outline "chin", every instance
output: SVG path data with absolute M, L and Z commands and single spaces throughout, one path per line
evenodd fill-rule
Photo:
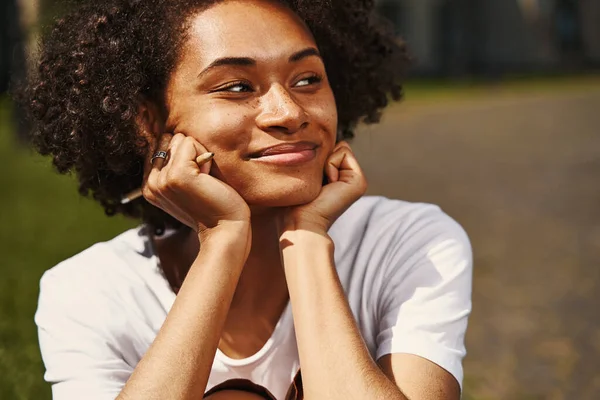
M 321 191 L 322 187 L 322 180 L 307 180 L 295 178 L 289 178 L 284 180 L 278 180 L 272 183 L 267 187 L 256 187 L 251 190 L 251 193 L 247 193 L 244 197 L 250 206 L 270 207 L 288 207 L 306 204 L 317 198 Z

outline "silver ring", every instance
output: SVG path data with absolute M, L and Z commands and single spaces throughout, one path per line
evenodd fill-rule
M 151 164 L 153 164 L 154 160 L 158 158 L 165 159 L 167 158 L 167 152 L 165 151 L 158 151 L 152 156 L 151 160 Z

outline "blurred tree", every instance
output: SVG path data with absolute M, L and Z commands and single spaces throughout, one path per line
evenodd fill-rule
M 20 10 L 17 0 L 2 0 L 0 3 L 0 94 L 6 93 L 12 86 L 20 85 L 25 81 L 27 70 L 25 52 L 25 37 L 23 29 L 21 25 Z M 22 142 L 26 139 L 29 128 L 20 109 L 15 109 L 14 115 L 17 120 L 17 128 L 16 132 L 17 136 Z
M 12 79 L 21 79 L 25 74 L 25 44 L 20 24 L 19 10 L 18 5 L 16 0 L 4 0 L 0 2 L 0 93 L 5 93 L 8 89 Z
M 473 74 L 479 74 L 483 72 L 483 62 L 481 50 L 485 45 L 485 30 L 482 21 L 482 11 L 480 6 L 481 0 L 442 0 L 439 6 L 436 23 L 438 51 L 440 56 L 440 72 L 444 75 L 458 78 Z
M 558 48 L 562 59 L 563 66 L 570 67 L 575 67 L 583 61 L 582 47 L 579 14 L 578 8 L 579 4 L 576 0 L 557 0 L 554 16 L 554 26 L 557 39 Z
M 586 60 L 591 66 L 600 67 L 600 1 L 596 0 L 579 0 L 579 18 L 581 22 L 582 44 Z

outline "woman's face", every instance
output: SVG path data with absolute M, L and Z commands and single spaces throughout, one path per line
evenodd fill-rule
M 192 136 L 209 151 L 215 153 L 212 174 L 232 186 L 251 206 L 288 206 L 306 203 L 314 199 L 321 190 L 324 164 L 335 144 L 337 125 L 337 115 L 334 97 L 325 72 L 325 68 L 312 35 L 294 13 L 280 5 L 265 1 L 246 1 L 233 0 L 220 3 L 196 15 L 192 20 L 188 41 L 184 46 L 182 56 L 167 85 L 166 98 L 167 113 L 166 130 Z

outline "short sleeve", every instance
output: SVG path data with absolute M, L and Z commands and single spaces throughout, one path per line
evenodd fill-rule
M 119 309 L 118 305 L 108 302 L 96 293 L 91 293 L 78 285 L 77 279 L 66 279 L 65 273 L 57 277 L 50 270 L 42 278 L 40 284 L 40 295 L 35 320 L 37 325 L 41 352 L 46 369 L 45 378 L 52 386 L 53 400 L 115 400 L 133 370 L 123 357 L 116 344 L 120 341 L 119 334 L 111 327 L 122 326 L 124 310 Z
M 438 209 L 433 214 L 411 225 L 410 229 L 402 234 L 405 240 L 393 250 L 389 263 L 385 270 L 378 306 L 379 324 L 376 341 L 377 347 L 377 360 L 388 353 L 407 353 L 417 355 L 432 361 L 452 374 L 462 387 L 463 372 L 462 360 L 466 353 L 464 341 L 468 317 L 471 310 L 472 270 L 472 252 L 468 237 L 460 225 Z

